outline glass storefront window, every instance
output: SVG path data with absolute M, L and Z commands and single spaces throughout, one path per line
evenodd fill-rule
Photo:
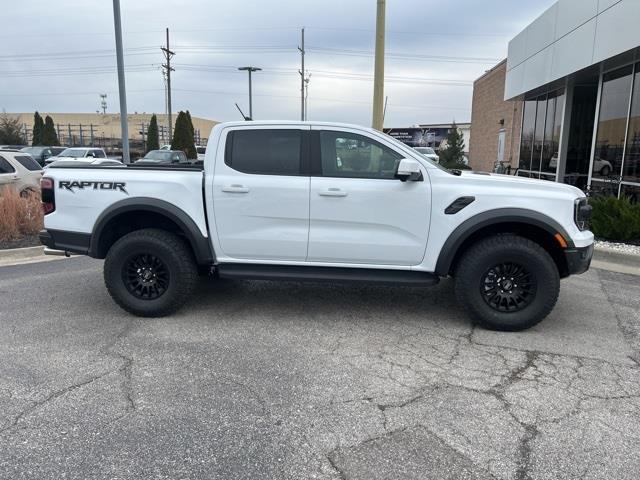
M 536 100 L 524 101 L 524 106 L 522 132 L 519 169 L 522 170 L 531 170 L 531 161 L 536 115 L 536 108 L 537 104 Z
M 611 176 L 621 176 L 622 160 L 625 142 L 627 121 L 631 91 L 632 66 L 629 66 L 604 75 L 602 89 L 600 111 L 592 172 L 592 178 L 596 179 Z
M 537 111 L 533 147 L 533 152 L 531 166 L 531 170 L 537 178 L 540 169 L 545 130 L 545 122 L 547 102 L 546 96 L 540 98 L 537 103 Z
M 632 202 L 636 203 L 640 202 L 640 185 L 631 185 L 623 184 L 621 187 L 621 196 L 625 196 L 629 197 Z
M 624 163 L 622 175 L 624 181 L 640 183 L 640 64 L 636 64 L 633 91 L 633 95 L 630 114 Z
M 541 164 L 541 174 L 546 174 L 547 177 L 555 176 L 558 164 L 560 137 L 562 125 L 564 102 L 564 93 L 558 93 L 553 97 L 550 96 L 548 105 L 547 116 L 547 123 L 545 131 L 545 144 Z
M 523 123 L 519 170 L 518 175 L 530 178 L 541 178 L 547 180 L 555 180 L 558 161 L 558 154 L 564 102 L 564 91 L 555 91 L 541 96 L 536 99 L 525 101 L 523 117 Z

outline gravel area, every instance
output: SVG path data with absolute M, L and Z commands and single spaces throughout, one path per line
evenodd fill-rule
M 596 240 L 595 244 L 596 248 L 601 249 L 609 250 L 632 255 L 640 255 L 640 245 L 635 245 L 623 243 L 618 243 L 601 240 Z

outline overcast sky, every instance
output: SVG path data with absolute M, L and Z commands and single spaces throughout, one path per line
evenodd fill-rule
M 173 110 L 188 109 L 194 115 L 222 121 L 241 119 L 233 103 L 248 111 L 247 74 L 235 71 L 238 66 L 253 65 L 264 69 L 254 75 L 254 118 L 259 119 L 300 119 L 299 39 L 301 26 L 306 26 L 306 67 L 311 74 L 309 93 L 309 119 L 370 124 L 376 0 L 185 0 L 181 1 L 121 0 L 124 38 L 128 111 L 165 113 L 164 84 L 160 68 L 163 58 L 159 47 L 165 42 L 164 27 L 170 28 L 175 70 L 172 76 Z M 387 0 L 387 48 L 385 94 L 389 96 L 385 126 L 399 127 L 417 124 L 470 120 L 472 81 L 506 55 L 508 41 L 551 5 L 555 0 Z M 108 112 L 118 112 L 117 77 L 115 67 L 112 2 L 107 0 L 15 1 L 0 33 L 0 107 L 9 112 L 94 112 L 100 107 L 99 93 L 107 93 Z

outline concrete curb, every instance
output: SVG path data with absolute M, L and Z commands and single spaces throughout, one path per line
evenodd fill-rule
M 609 249 L 596 248 L 594 252 L 594 257 L 592 263 L 592 267 L 616 272 L 640 276 L 640 255 L 631 254 Z
M 640 255 L 625 253 L 610 249 L 596 248 L 594 252 L 594 258 L 592 263 L 592 267 L 621 273 L 636 275 L 640 275 Z M 65 258 L 66 257 L 44 256 L 44 246 L 0 250 L 0 266 L 8 266 L 39 262 Z
M 12 266 L 40 262 L 49 261 L 62 258 L 62 257 L 44 256 L 44 246 L 37 246 L 35 247 L 31 247 L 0 250 L 0 266 Z

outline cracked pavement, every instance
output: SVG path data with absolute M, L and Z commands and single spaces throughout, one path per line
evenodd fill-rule
M 204 280 L 190 303 L 176 315 L 161 319 L 137 319 L 123 312 L 110 300 L 102 283 L 101 262 L 83 257 L 0 269 L 0 479 L 126 479 L 133 478 L 308 479 L 637 479 L 640 471 L 640 277 L 595 270 L 563 281 L 559 304 L 549 318 L 527 333 L 499 333 L 473 328 L 455 302 L 449 280 L 429 289 Z

